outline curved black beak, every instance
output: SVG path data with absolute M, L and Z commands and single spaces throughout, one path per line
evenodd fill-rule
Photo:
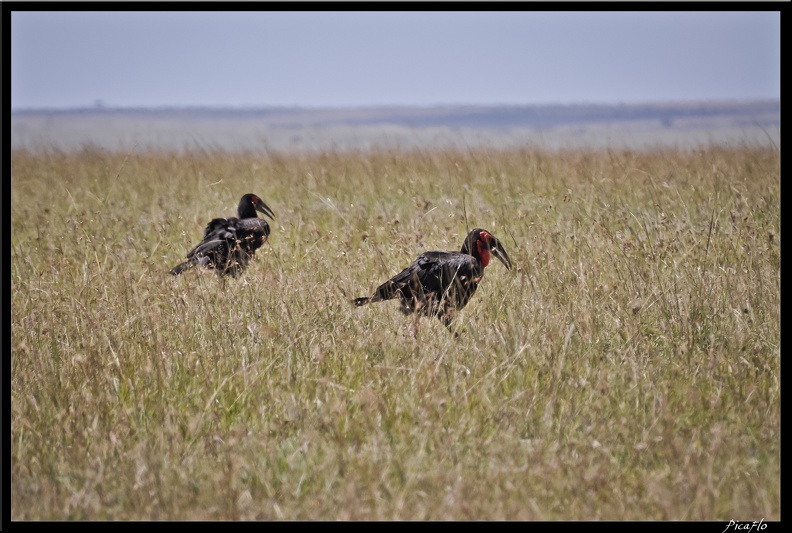
M 266 203 L 260 200 L 254 204 L 256 210 L 263 213 L 268 216 L 274 220 L 275 216 L 273 212 Z
M 506 251 L 498 239 L 492 236 L 492 240 L 489 244 L 489 247 L 492 254 L 493 255 L 502 262 L 507 269 L 511 269 L 511 261 Z

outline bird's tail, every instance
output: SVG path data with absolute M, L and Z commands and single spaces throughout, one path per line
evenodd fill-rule
M 185 271 L 186 270 L 190 269 L 193 265 L 190 261 L 186 261 L 174 267 L 170 270 L 170 274 L 174 275 L 178 275 Z
M 371 302 L 371 298 L 369 297 L 360 297 L 362 298 L 357 298 L 351 301 L 356 306 L 362 306 L 367 304 Z

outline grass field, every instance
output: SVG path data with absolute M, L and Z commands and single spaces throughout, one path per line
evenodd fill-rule
M 29 520 L 780 520 L 780 162 L 776 149 L 714 147 L 694 150 L 600 151 L 477 150 L 315 154 L 119 153 L 87 148 L 77 153 L 13 151 L 11 165 L 11 519 Z M 472 301 L 453 323 L 460 337 L 451 336 L 438 320 L 406 318 L 391 301 L 356 309 L 352 304 L 428 249 L 458 249 L 468 228 L 486 227 L 503 242 L 515 266 L 511 271 L 493 261 Z M 200 239 L 205 224 L 215 216 L 231 216 L 242 193 L 261 195 L 277 214 L 271 237 L 242 277 L 221 281 L 210 271 L 167 274 Z

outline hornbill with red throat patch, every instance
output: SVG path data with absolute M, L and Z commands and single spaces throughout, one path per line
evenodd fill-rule
M 435 316 L 449 329 L 455 311 L 464 308 L 476 291 L 492 255 L 499 259 L 507 269 L 511 269 L 511 260 L 499 240 L 488 231 L 477 227 L 467 235 L 460 252 L 440 251 L 429 251 L 422 254 L 407 268 L 377 288 L 372 296 L 358 298 L 352 301 L 357 306 L 396 298 L 400 299 L 402 312 L 406 314 L 416 313 L 428 316 Z
M 197 265 L 215 269 L 219 276 L 230 275 L 235 276 L 244 270 L 257 249 L 265 243 L 270 233 L 270 227 L 266 220 L 257 216 L 257 210 L 274 219 L 274 213 L 260 197 L 251 193 L 242 196 L 237 209 L 238 217 L 216 218 L 210 221 L 206 227 L 202 241 L 187 254 L 187 260 L 171 269 L 170 274 L 177 275 Z

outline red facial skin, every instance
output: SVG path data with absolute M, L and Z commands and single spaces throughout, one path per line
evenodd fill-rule
M 483 267 L 487 267 L 490 261 L 490 253 L 488 249 L 484 246 L 482 246 L 482 241 L 489 243 L 492 237 L 488 232 L 482 231 L 480 234 L 480 239 L 476 243 L 477 248 L 480 259 Z

